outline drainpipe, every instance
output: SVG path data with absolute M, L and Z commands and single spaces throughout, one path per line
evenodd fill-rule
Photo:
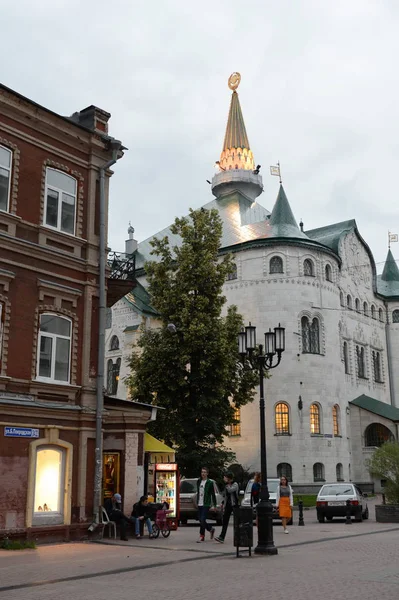
M 383 301 L 386 309 L 386 320 L 385 327 L 387 350 L 387 362 L 388 366 L 390 393 L 390 401 L 392 406 L 396 406 L 395 388 L 394 381 L 394 375 L 392 361 L 392 349 L 390 329 L 389 322 L 389 314 L 388 305 L 387 301 Z
M 98 351 L 97 377 L 96 392 L 96 431 L 95 454 L 94 484 L 93 507 L 93 522 L 88 530 L 93 531 L 101 521 L 100 516 L 100 512 L 102 485 L 102 462 L 103 444 L 102 433 L 104 390 L 105 331 L 106 309 L 106 245 L 107 241 L 106 230 L 106 208 L 105 185 L 105 172 L 122 157 L 124 148 L 120 141 L 110 138 L 109 143 L 109 148 L 113 151 L 112 159 L 100 167 L 99 172 L 99 190 L 100 194 L 99 201 L 99 223 L 100 227 L 99 238 L 99 288 Z

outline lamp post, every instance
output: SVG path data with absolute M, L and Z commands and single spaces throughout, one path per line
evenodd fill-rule
M 256 344 L 256 327 L 250 324 L 238 334 L 238 344 L 242 365 L 249 361 L 252 368 L 259 367 L 259 375 L 260 397 L 259 403 L 260 417 L 260 443 L 261 465 L 261 481 L 260 500 L 257 505 L 258 527 L 258 544 L 255 550 L 256 554 L 274 555 L 278 553 L 273 540 L 273 507 L 269 500 L 270 496 L 267 483 L 267 461 L 265 415 L 264 380 L 264 372 L 274 368 L 280 364 L 282 355 L 285 349 L 285 327 L 279 326 L 265 333 L 265 346 Z M 258 352 L 254 353 L 257 347 Z

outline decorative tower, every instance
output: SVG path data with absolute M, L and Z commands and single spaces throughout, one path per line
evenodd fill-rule
M 212 192 L 218 198 L 238 191 L 253 202 L 263 191 L 262 178 L 259 174 L 260 166 L 255 167 L 253 154 L 250 148 L 238 95 L 236 90 L 241 80 L 240 73 L 233 73 L 228 80 L 228 86 L 233 91 L 230 106 L 223 148 L 220 156 L 220 160 L 216 163 L 218 170 L 212 180 Z

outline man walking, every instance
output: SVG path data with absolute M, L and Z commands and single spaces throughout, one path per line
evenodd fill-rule
M 197 482 L 197 502 L 200 525 L 200 535 L 197 543 L 205 542 L 205 530 L 209 531 L 211 540 L 213 539 L 215 531 L 214 527 L 211 524 L 207 523 L 207 519 L 208 513 L 211 508 L 216 507 L 216 497 L 214 485 L 214 481 L 208 478 L 209 472 L 208 467 L 202 467 L 201 472 L 201 476 Z
M 234 477 L 233 472 L 228 472 L 224 475 L 225 489 L 224 507 L 222 529 L 221 534 L 214 540 L 220 543 L 224 543 L 224 541 L 226 534 L 231 514 L 238 505 L 238 501 L 239 487 L 237 483 L 233 481 Z

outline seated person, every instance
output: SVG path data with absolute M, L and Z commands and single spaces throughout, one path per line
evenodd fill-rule
M 106 499 L 104 503 L 104 507 L 108 515 L 109 520 L 114 522 L 119 525 L 120 533 L 120 539 L 124 541 L 128 541 L 127 534 L 127 524 L 132 522 L 130 518 L 125 515 L 122 510 L 122 498 L 119 493 L 115 493 L 111 498 Z
M 141 496 L 140 501 L 134 504 L 131 516 L 135 519 L 135 530 L 136 538 L 140 540 L 140 524 L 145 522 L 147 526 L 150 538 L 153 538 L 152 528 L 152 524 L 149 515 L 148 500 L 148 496 Z

